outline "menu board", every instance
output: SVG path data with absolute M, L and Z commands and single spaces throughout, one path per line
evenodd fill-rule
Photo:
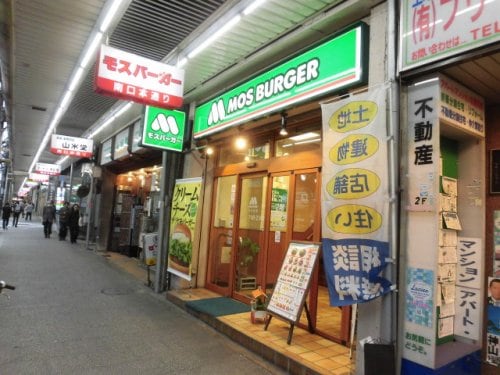
M 280 271 L 277 282 L 267 308 L 268 312 L 273 313 L 281 317 L 296 323 L 299 321 L 305 299 L 310 283 L 311 278 L 317 259 L 320 247 L 320 243 L 303 242 L 291 242 L 289 246 Z

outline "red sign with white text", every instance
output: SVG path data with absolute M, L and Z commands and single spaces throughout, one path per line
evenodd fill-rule
M 53 134 L 51 140 L 51 146 L 50 151 L 55 154 L 63 156 L 68 156 L 84 158 L 88 158 L 92 157 L 93 153 L 93 141 L 90 139 L 67 136 L 63 135 Z
M 183 100 L 184 70 L 163 63 L 148 59 L 107 46 L 102 44 L 97 64 L 96 85 L 96 92 L 148 105 L 164 108 L 178 108 L 182 106 Z
M 56 176 L 61 174 L 61 166 L 57 164 L 39 163 L 35 163 L 35 166 L 34 171 L 37 173 L 48 175 L 52 175 Z

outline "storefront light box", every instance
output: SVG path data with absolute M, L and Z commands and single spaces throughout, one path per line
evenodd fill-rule
M 194 138 L 198 139 L 272 112 L 276 112 L 282 109 L 298 103 L 304 102 L 339 89 L 366 83 L 367 76 L 368 28 L 363 22 L 349 30 L 257 76 L 196 108 L 194 120 Z
M 143 126 L 142 138 L 141 142 L 144 147 L 149 147 L 180 152 L 183 150 L 186 119 L 186 113 L 180 111 L 170 110 L 149 106 L 146 106 L 145 111 Z

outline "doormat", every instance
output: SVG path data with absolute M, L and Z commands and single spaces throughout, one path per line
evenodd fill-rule
M 214 298 L 209 298 L 186 302 L 186 307 L 193 310 L 198 312 L 207 314 L 215 317 L 234 314 L 246 312 L 250 312 L 250 306 L 238 301 L 225 297 L 218 297 Z

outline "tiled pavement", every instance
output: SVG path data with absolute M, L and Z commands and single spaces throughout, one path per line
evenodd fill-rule
M 303 329 L 296 327 L 293 334 L 291 345 L 286 344 L 289 330 L 289 324 L 276 318 L 272 320 L 266 332 L 263 323 L 251 324 L 249 312 L 218 317 L 202 316 L 194 312 L 190 311 L 200 319 L 244 346 L 293 374 L 325 374 L 346 375 L 355 374 L 354 357 L 350 358 L 349 348 L 335 343 L 320 336 L 310 333 Z M 115 266 L 127 272 L 142 282 L 147 283 L 147 273 L 145 267 L 141 266 L 139 259 L 131 258 L 113 252 L 101 253 Z M 167 292 L 167 299 L 186 310 L 185 302 L 205 298 L 218 297 L 219 295 L 208 290 L 200 288 Z

